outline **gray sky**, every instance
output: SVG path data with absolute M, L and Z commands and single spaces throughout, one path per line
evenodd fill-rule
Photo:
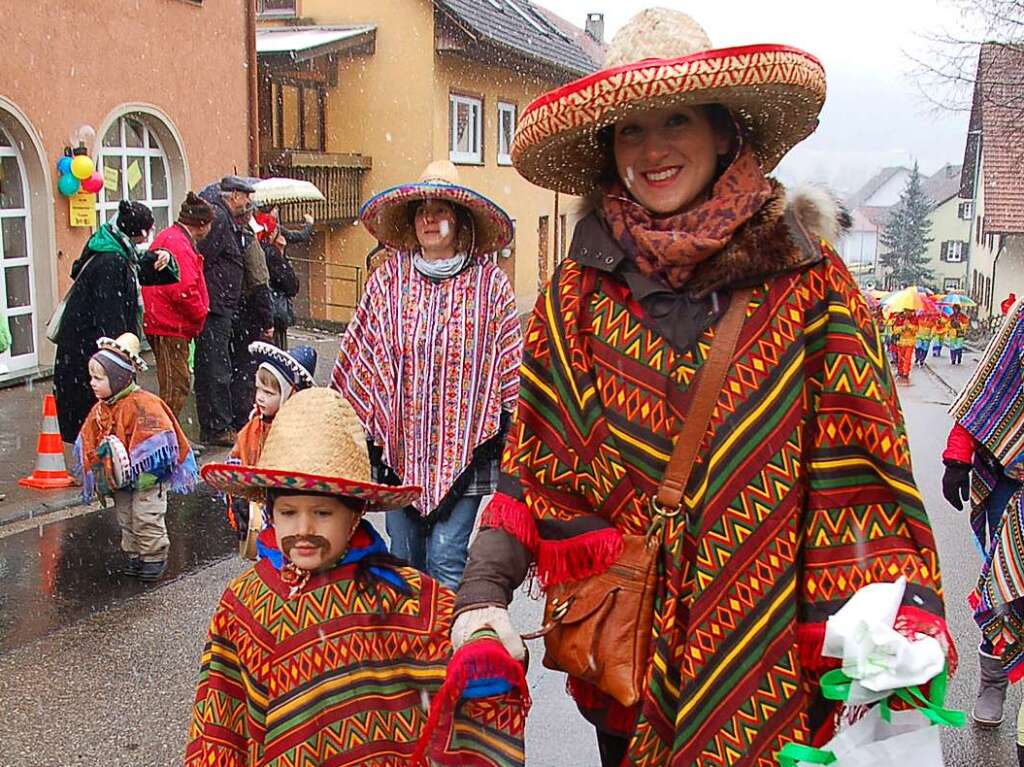
M 677 0 L 533 0 L 582 27 L 588 12 L 604 12 L 606 40 L 637 11 L 654 4 L 691 13 L 707 32 L 715 47 L 756 43 L 784 43 L 803 48 L 822 60 L 828 81 L 828 94 L 818 131 L 789 154 L 776 172 L 786 182 L 823 181 L 845 192 L 852 191 L 883 166 L 919 161 L 922 172 L 931 173 L 946 163 L 962 163 L 968 113 L 937 110 L 922 96 L 913 74 L 916 64 L 906 55 L 927 56 L 928 46 L 919 35 L 927 31 L 957 30 L 963 22 L 947 0 L 863 0 L 857 3 L 823 2 L 819 0 L 776 0 L 770 2 L 743 0 L 719 0 L 713 3 L 681 2 Z

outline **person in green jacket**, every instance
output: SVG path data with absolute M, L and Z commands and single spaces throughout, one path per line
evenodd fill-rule
M 116 221 L 102 224 L 91 237 L 71 269 L 72 286 L 69 292 L 57 337 L 54 384 L 60 430 L 64 442 L 74 443 L 85 419 L 95 400 L 89 386 L 88 361 L 95 352 L 97 340 L 102 337 L 116 338 L 125 333 L 141 334 L 141 299 L 140 284 L 165 284 L 178 282 L 178 266 L 167 251 L 138 255 L 136 246 L 148 240 L 154 221 L 151 210 L 143 203 L 121 200 Z

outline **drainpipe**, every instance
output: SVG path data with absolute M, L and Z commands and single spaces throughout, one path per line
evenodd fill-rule
M 259 134 L 258 111 L 258 80 L 256 42 L 256 0 L 246 0 L 246 47 L 248 78 L 248 115 L 249 147 L 248 158 L 250 175 L 259 176 Z

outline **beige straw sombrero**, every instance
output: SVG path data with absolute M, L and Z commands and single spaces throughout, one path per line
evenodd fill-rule
M 460 184 L 458 170 L 449 160 L 437 160 L 427 165 L 418 181 L 393 187 L 379 193 L 366 202 L 360 210 L 360 219 L 369 232 L 382 243 L 395 250 L 408 251 L 418 248 L 415 231 L 408 214 L 408 204 L 413 201 L 428 199 L 442 200 L 462 207 L 472 216 L 474 227 L 474 253 L 492 253 L 505 247 L 512 240 L 513 228 L 511 219 L 501 207 L 483 195 Z
M 141 356 L 141 344 L 139 339 L 134 333 L 126 332 L 113 339 L 105 336 L 99 338 L 96 342 L 98 349 L 111 352 L 120 356 L 134 366 L 137 371 L 146 371 L 148 366 Z
M 365 501 L 367 511 L 401 508 L 410 504 L 420 496 L 421 488 L 414 486 L 387 486 L 371 482 L 369 458 L 363 429 L 350 403 L 338 393 L 327 388 L 315 387 L 296 392 L 281 408 L 276 416 L 259 460 L 255 466 L 214 463 L 205 465 L 201 471 L 202 479 L 213 487 L 229 494 L 263 502 L 267 491 L 272 489 L 331 494 Z
M 525 107 L 518 124 L 512 148 L 513 163 L 522 176 L 541 187 L 570 194 L 586 194 L 594 188 L 606 163 L 607 148 L 598 141 L 598 131 L 629 115 L 652 109 L 683 105 L 720 104 L 731 112 L 767 173 L 794 146 L 815 130 L 826 93 L 824 68 L 814 56 L 793 47 L 771 44 L 714 49 L 704 30 L 687 14 L 663 9 L 648 9 L 634 16 L 613 38 L 602 70 L 544 94 Z

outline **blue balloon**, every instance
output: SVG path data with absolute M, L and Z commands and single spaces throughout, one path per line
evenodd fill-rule
M 58 183 L 58 188 L 61 194 L 69 197 L 77 193 L 80 189 L 81 181 L 69 173 L 68 173 L 61 176 Z
M 62 175 L 67 175 L 71 173 L 71 166 L 72 158 L 68 156 L 64 156 L 57 162 L 57 172 Z

